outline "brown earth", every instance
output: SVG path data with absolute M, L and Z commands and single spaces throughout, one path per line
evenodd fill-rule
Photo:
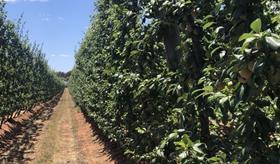
M 105 142 L 99 135 L 93 124 L 87 122 L 87 121 L 80 109 L 76 107 L 67 89 L 66 88 L 57 106 L 53 109 L 55 103 L 48 103 L 43 106 L 37 107 L 33 109 L 33 112 L 23 114 L 15 119 L 15 123 L 7 123 L 1 131 L 0 129 L 0 163 L 39 163 L 37 164 L 46 163 L 72 163 L 74 164 L 79 163 L 100 164 L 123 163 L 128 163 L 121 157 L 120 152 L 117 148 L 111 146 L 109 142 Z

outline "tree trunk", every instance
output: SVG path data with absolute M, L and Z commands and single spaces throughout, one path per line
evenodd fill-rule
M 203 31 L 201 27 L 197 26 L 194 22 L 194 19 L 190 14 L 187 18 L 188 27 L 187 27 L 189 35 L 191 36 L 192 42 L 192 54 L 191 59 L 195 60 L 194 61 L 195 73 L 195 78 L 197 82 L 203 75 L 202 71 L 203 69 L 205 52 L 202 46 L 201 42 L 203 35 Z M 199 113 L 199 117 L 201 129 L 201 135 L 202 141 L 206 143 L 207 144 L 209 136 L 210 136 L 209 125 L 209 120 L 207 108 L 207 104 L 205 104 L 206 100 L 202 97 L 198 99 L 199 103 L 199 109 L 201 110 Z M 199 85 L 198 84 L 197 89 L 202 89 L 204 85 Z
M 210 137 L 209 122 L 208 114 L 207 110 L 204 110 L 199 112 L 199 117 L 201 128 L 201 137 L 203 138 L 201 138 L 203 142 L 207 144 L 208 143 L 209 135 Z
M 180 44 L 180 33 L 179 28 L 177 24 L 172 24 L 174 25 L 166 25 L 163 29 L 163 34 L 164 42 L 166 50 L 166 57 L 169 68 L 173 71 L 175 71 L 178 69 L 179 65 L 180 53 L 178 49 L 177 51 L 177 46 L 181 45 Z

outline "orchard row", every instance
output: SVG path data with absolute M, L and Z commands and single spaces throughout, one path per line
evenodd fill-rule
M 9 119 L 19 114 L 23 111 L 30 111 L 37 103 L 45 102 L 63 90 L 64 84 L 48 66 L 43 54 L 39 46 L 35 44 L 31 44 L 27 36 L 22 32 L 20 23 L 16 24 L 8 20 L 4 8 L 5 4 L 1 0 L 0 5 L 0 117 L 1 125 Z
M 76 55 L 76 65 L 72 73 L 69 86 L 77 104 L 93 119 L 106 137 L 120 146 L 127 157 L 136 162 L 165 163 L 280 163 L 280 157 L 280 41 L 280 3 L 270 0 L 140 0 L 97 0 L 96 5 L 97 10 L 92 17 L 91 25 Z

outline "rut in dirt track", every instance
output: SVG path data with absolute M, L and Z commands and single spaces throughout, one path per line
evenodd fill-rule
M 91 124 L 87 123 L 83 113 L 76 107 L 68 90 L 66 88 L 57 106 L 53 109 L 43 111 L 37 119 L 29 122 L 21 128 L 22 132 L 20 132 L 14 137 L 15 142 L 9 142 L 11 145 L 7 144 L 4 149 L 0 149 L 4 152 L 0 152 L 0 161 L 9 162 L 38 163 L 86 163 L 95 164 L 126 163 L 126 162 L 119 160 L 119 151 L 117 150 L 108 149 L 106 145 L 99 137 L 93 129 Z M 26 141 L 21 143 L 22 140 Z M 12 145 L 18 145 L 16 147 Z M 28 137 L 28 139 L 24 138 Z

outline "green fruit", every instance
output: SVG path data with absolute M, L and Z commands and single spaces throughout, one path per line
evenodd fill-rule
M 230 80 L 227 84 L 228 86 L 232 86 L 233 84 L 232 80 L 231 82 Z
M 240 76 L 239 75 L 238 80 L 239 82 L 244 84 L 248 82 L 248 80 Z
M 252 72 L 247 68 L 245 68 L 240 71 L 239 72 L 240 76 L 245 79 L 248 80 L 251 78 L 252 74 Z

